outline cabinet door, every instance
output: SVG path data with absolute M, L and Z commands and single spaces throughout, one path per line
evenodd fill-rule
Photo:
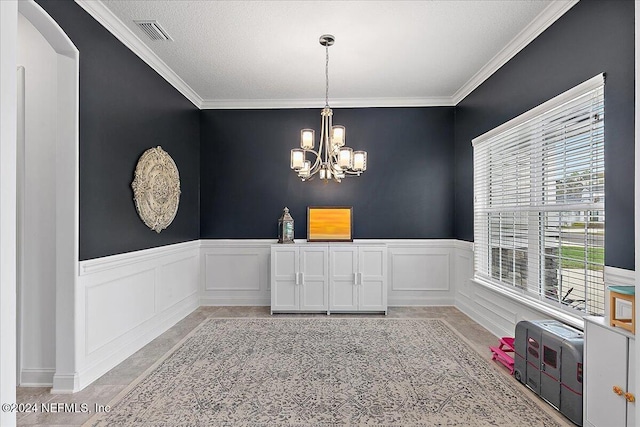
M 617 386 L 626 391 L 627 379 L 627 337 L 587 320 L 585 324 L 585 368 L 586 408 L 585 413 L 587 423 L 597 427 L 625 427 L 626 423 L 626 402 L 625 398 L 614 393 L 613 386 Z
M 374 247 L 362 246 L 359 249 L 359 279 L 358 283 L 359 293 L 358 297 L 359 301 L 358 308 L 362 311 L 387 311 L 387 254 L 386 247 L 378 246 Z
M 329 307 L 331 311 L 356 311 L 358 308 L 358 289 L 356 285 L 356 274 L 358 271 L 358 253 L 357 248 L 351 247 L 331 247 L 329 252 L 330 256 L 330 273 L 329 292 L 330 302 Z
M 301 276 L 299 289 L 300 291 L 300 310 L 311 311 L 328 311 L 328 248 L 325 246 L 300 247 L 300 270 Z
M 282 246 L 284 247 L 272 248 L 271 255 L 271 311 L 295 311 L 299 309 L 299 287 L 297 284 L 299 281 L 298 270 L 299 258 L 297 248 L 290 246 Z
M 632 394 L 637 398 L 635 383 L 636 362 L 635 347 L 635 339 L 628 338 L 628 358 L 627 391 Z M 636 418 L 635 414 L 636 410 L 636 402 L 629 402 L 627 405 L 627 427 L 636 426 Z

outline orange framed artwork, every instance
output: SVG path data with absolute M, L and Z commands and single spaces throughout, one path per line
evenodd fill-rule
M 352 234 L 352 207 L 323 207 L 317 206 L 313 207 L 309 206 L 307 213 L 307 241 L 314 242 L 322 242 L 339 241 L 349 242 L 353 241 Z

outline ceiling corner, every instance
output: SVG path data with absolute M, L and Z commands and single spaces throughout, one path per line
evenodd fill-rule
M 176 89 L 199 109 L 253 109 L 286 108 L 315 108 L 324 104 L 323 100 L 309 99 L 204 99 L 175 72 L 138 37 L 136 33 L 111 11 L 102 0 L 74 0 L 81 7 Z M 531 22 L 451 96 L 426 97 L 334 99 L 332 103 L 337 107 L 348 108 L 384 107 L 410 107 L 455 106 L 461 101 L 576 4 L 580 0 L 554 0 Z
M 202 109 L 203 99 L 163 61 L 128 27 L 112 12 L 107 8 L 101 0 L 75 0 L 75 2 L 94 18 L 128 48 L 138 56 L 169 83 L 198 108 Z
M 501 50 L 460 88 L 451 97 L 455 106 L 461 101 L 531 42 L 576 4 L 580 0 L 561 0 L 551 2 L 530 24 L 514 37 L 514 39 Z

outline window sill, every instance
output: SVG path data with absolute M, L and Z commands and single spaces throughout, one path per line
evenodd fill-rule
M 512 300 L 538 312 L 542 313 L 580 330 L 584 330 L 584 321 L 583 316 L 575 315 L 553 307 L 534 298 L 524 294 L 524 292 L 514 290 L 510 290 L 484 280 L 475 277 L 470 279 L 475 283 L 500 295 Z

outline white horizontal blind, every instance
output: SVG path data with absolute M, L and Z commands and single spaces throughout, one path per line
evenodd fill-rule
M 598 315 L 604 312 L 604 77 L 599 75 L 474 140 L 474 228 L 476 277 L 532 294 L 549 303 Z

